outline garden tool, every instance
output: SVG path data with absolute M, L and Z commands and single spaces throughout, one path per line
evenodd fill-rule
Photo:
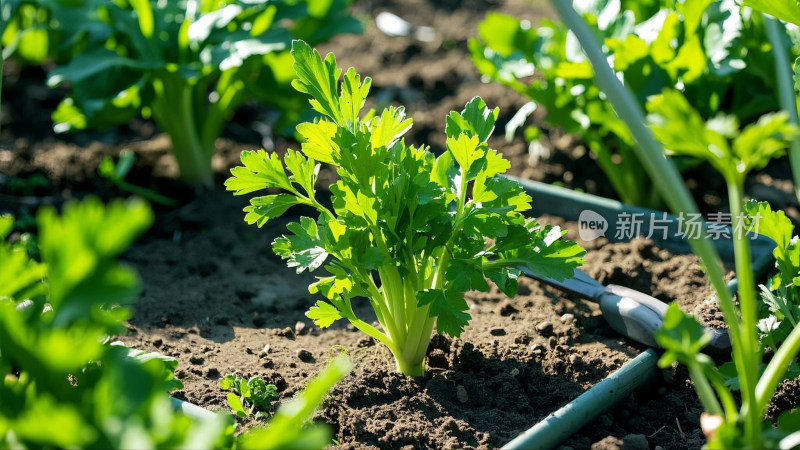
M 539 280 L 567 292 L 572 293 L 599 304 L 603 316 L 607 323 L 616 331 L 623 335 L 640 343 L 653 347 L 659 347 L 655 337 L 656 332 L 662 325 L 668 306 L 663 302 L 651 296 L 629 288 L 617 285 L 604 286 L 579 269 L 575 268 L 575 274 L 572 278 L 561 281 L 538 275 L 523 267 L 519 267 L 522 273 L 529 277 Z M 706 348 L 709 352 L 717 354 L 730 353 L 731 345 L 727 332 L 707 327 L 708 332 L 712 335 L 712 340 Z

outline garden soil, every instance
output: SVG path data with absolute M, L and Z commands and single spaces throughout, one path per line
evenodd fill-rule
M 334 425 L 337 440 L 346 448 L 378 447 L 449 448 L 500 446 L 572 399 L 645 349 L 622 339 L 605 324 L 596 305 L 528 279 L 522 279 L 516 297 L 508 298 L 498 291 L 467 294 L 472 320 L 459 340 L 436 335 L 429 350 L 426 377 L 412 378 L 395 373 L 392 355 L 381 345 L 342 322 L 322 331 L 303 316 L 315 298 L 306 291 L 312 275 L 297 274 L 272 254 L 268 244 L 284 229 L 284 222 L 259 230 L 237 222 L 243 202 L 224 192 L 213 192 L 207 199 L 194 201 L 167 218 L 160 219 L 146 238 L 126 253 L 126 260 L 137 268 L 146 287 L 123 341 L 131 346 L 176 357 L 181 362 L 177 374 L 186 387 L 178 396 L 211 409 L 225 409 L 225 395 L 216 382 L 227 373 L 261 377 L 277 386 L 283 400 L 290 397 L 324 366 L 330 357 L 346 350 L 355 365 L 354 372 L 334 388 L 317 418 Z M 697 421 L 700 409 L 683 373 L 668 369 L 631 399 L 566 444 L 585 449 L 610 435 L 623 439 L 628 433 L 664 448 L 697 448 L 701 443 Z M 664 301 L 678 300 L 687 310 L 697 308 L 710 294 L 695 257 L 671 254 L 642 239 L 625 244 L 609 244 L 602 239 L 584 244 L 589 251 L 585 271 L 599 280 L 627 285 L 651 294 Z M 542 223 L 565 225 L 574 239 L 577 224 L 543 216 Z M 375 320 L 363 305 L 358 313 L 369 321 Z
M 321 331 L 303 316 L 315 299 L 306 291 L 315 274 L 296 274 L 271 252 L 270 244 L 292 218 L 277 220 L 260 230 L 242 223 L 244 200 L 217 189 L 196 194 L 176 180 L 177 169 L 169 151 L 169 140 L 150 122 L 137 120 L 122 128 L 61 137 L 51 133 L 49 117 L 63 91 L 43 89 L 44 75 L 40 68 L 18 68 L 6 63 L 0 137 L 0 209 L 28 219 L 41 206 L 93 194 L 107 198 L 124 195 L 95 176 L 101 158 L 131 148 L 138 158 L 129 180 L 179 200 L 177 208 L 156 207 L 155 226 L 125 254 L 125 261 L 139 271 L 144 289 L 123 341 L 131 346 L 176 357 L 180 363 L 177 375 L 186 387 L 175 395 L 213 410 L 225 409 L 225 394 L 216 383 L 226 373 L 258 375 L 277 386 L 281 402 L 291 397 L 335 355 L 346 350 L 355 365 L 354 371 L 334 389 L 315 418 L 332 424 L 335 440 L 345 448 L 487 448 L 501 446 L 645 350 L 614 333 L 603 320 L 596 305 L 524 278 L 514 299 L 497 292 L 467 294 L 472 320 L 459 339 L 435 336 L 428 355 L 426 376 L 413 379 L 396 373 L 389 350 L 342 323 Z M 340 36 L 321 49 L 335 52 L 341 65 L 373 77 L 371 106 L 400 102 L 416 122 L 406 142 L 430 144 L 435 152 L 444 149 L 444 116 L 478 94 L 502 112 L 491 144 L 511 159 L 515 175 L 613 197 L 609 183 L 578 139 L 543 126 L 544 151 L 531 155 L 520 136 L 508 143 L 502 138 L 503 126 L 526 100 L 500 85 L 482 83 L 468 56 L 467 43 L 488 11 L 495 10 L 529 19 L 534 26 L 543 18 L 555 17 L 543 1 L 356 1 L 355 11 L 369 23 L 365 36 Z M 698 424 L 701 409 L 684 370 L 668 368 L 611 411 L 606 412 L 566 442 L 563 448 L 695 449 L 704 443 Z M 632 287 L 666 301 L 676 301 L 711 325 L 720 325 L 717 309 L 707 300 L 711 293 L 694 256 L 674 255 L 644 240 L 612 245 L 601 239 L 582 243 L 588 251 L 584 270 L 600 281 Z M 298 144 L 263 131 L 268 112 L 249 104 L 230 123 L 213 159 L 219 186 L 241 150 L 264 147 L 281 152 Z M 748 180 L 748 191 L 797 217 L 786 163 L 780 161 Z M 399 15 L 414 25 L 435 27 L 434 42 L 388 37 L 375 28 L 375 16 L 384 10 Z M 722 209 L 722 186 L 706 182 L 710 177 L 700 170 L 688 183 L 705 210 Z M 796 381 L 784 383 L 771 413 L 798 405 Z M 12 188 L 12 181 L 43 175 L 45 183 Z M 576 239 L 575 224 L 544 216 L 543 223 L 562 225 Z M 543 111 L 536 112 L 531 123 L 541 127 Z M 329 182 L 335 174 L 323 169 L 321 183 Z M 362 304 L 356 312 L 368 319 L 371 311 Z M 241 423 L 241 429 L 262 423 L 252 419 Z

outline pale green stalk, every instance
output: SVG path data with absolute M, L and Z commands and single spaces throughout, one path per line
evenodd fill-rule
M 760 441 L 762 415 L 758 411 L 756 397 L 756 385 L 759 375 L 759 362 L 761 358 L 761 351 L 756 324 L 758 320 L 757 314 L 755 283 L 751 263 L 751 255 L 749 245 L 749 238 L 740 233 L 734 233 L 733 240 L 736 270 L 738 281 L 738 297 L 743 325 L 741 346 L 745 357 L 736 368 L 740 370 L 740 379 L 747 380 L 747 384 L 741 382 L 742 403 L 742 412 L 744 416 L 745 436 L 750 445 L 758 445 Z M 728 186 L 729 200 L 729 206 L 734 220 L 741 216 L 744 202 L 743 193 L 743 180 L 726 180 Z M 746 372 L 741 372 L 742 367 Z

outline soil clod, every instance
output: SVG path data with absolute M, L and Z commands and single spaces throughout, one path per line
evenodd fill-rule
M 304 362 L 313 362 L 314 360 L 313 354 L 309 351 L 305 349 L 301 349 L 297 350 L 296 354 L 299 359 Z

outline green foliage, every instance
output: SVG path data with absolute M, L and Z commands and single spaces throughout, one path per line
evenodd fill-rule
M 395 356 L 400 371 L 414 375 L 422 374 L 425 354 L 434 325 L 440 333 L 459 336 L 470 319 L 464 293 L 469 290 L 488 290 L 487 276 L 509 295 L 516 293 L 517 266 L 523 265 L 534 271 L 559 280 L 571 276 L 576 265 L 581 264 L 582 248 L 561 238 L 564 233 L 521 215 L 530 208 L 530 199 L 514 181 L 500 177 L 511 165 L 487 144 L 499 110 L 489 109 L 479 97 L 470 101 L 461 113 L 451 112 L 446 118 L 447 152 L 437 157 L 426 147 L 406 146 L 401 136 L 412 126 L 402 107 L 389 107 L 380 112 L 361 112 L 371 81 L 349 68 L 339 86 L 341 72 L 332 53 L 323 58 L 303 41 L 294 41 L 292 52 L 298 77 L 292 85 L 313 97 L 310 104 L 326 117 L 297 126 L 303 140 L 301 151 L 288 150 L 283 160 L 264 151 L 242 152 L 242 166 L 233 169 L 225 187 L 239 195 L 275 187 L 284 193 L 255 197 L 245 209 L 245 220 L 260 227 L 296 204 L 316 208 L 319 218 L 304 217 L 288 226 L 290 233 L 275 240 L 272 249 L 300 272 L 324 268 L 329 274 L 310 286 L 308 291 L 325 296 L 306 314 L 323 328 L 342 318 L 386 345 Z M 340 179 L 331 186 L 332 210 L 324 206 L 316 199 L 317 160 L 334 166 Z M 350 302 L 357 297 L 367 297 L 384 331 L 378 330 L 357 317 Z
M 773 16 L 781 20 L 800 26 L 800 4 L 795 0 L 744 0 L 743 5 Z
M 140 291 L 136 273 L 117 262 L 118 255 L 153 222 L 150 208 L 139 202 L 114 202 L 107 206 L 92 198 L 67 205 L 60 217 L 50 208 L 42 209 L 37 218 L 40 234 L 41 263 L 28 256 L 25 246 L 5 241 L 15 227 L 12 216 L 0 216 L 0 377 L 0 448 L 234 448 L 324 448 L 330 441 L 330 430 L 320 425 L 305 425 L 330 388 L 349 373 L 351 365 L 345 356 L 337 358 L 295 398 L 283 406 L 268 427 L 253 429 L 233 440 L 233 420 L 224 413 L 199 422 L 174 411 L 166 392 L 184 388 L 174 374 L 178 363 L 174 358 L 124 347 L 120 342 L 109 342 L 109 336 L 125 330 L 121 321 L 130 316 L 130 306 Z M 256 409 L 271 411 L 271 401 L 276 397 L 274 388 L 257 378 L 241 380 L 237 388 Z
M 791 221 L 783 211 L 773 211 L 768 203 L 764 202 L 749 201 L 745 206 L 746 214 L 751 218 L 753 231 L 768 237 L 776 243 L 773 253 L 777 272 L 770 277 L 766 285 L 760 286 L 763 304 L 759 312 L 759 327 L 764 345 L 769 345 L 775 352 L 791 331 L 800 323 L 800 291 L 796 287 L 800 279 L 800 246 L 794 235 L 794 227 Z
M 229 424 L 223 418 L 201 425 L 174 413 L 165 392 L 183 387 L 173 374 L 178 361 L 162 355 L 145 353 L 107 342 L 110 335 L 124 331 L 121 321 L 129 316 L 131 303 L 139 293 L 139 283 L 134 273 L 116 261 L 117 256 L 152 223 L 152 213 L 144 204 L 115 202 L 106 207 L 96 198 L 65 206 L 60 218 L 51 208 L 42 209 L 38 216 L 42 262 L 33 261 L 21 247 L 0 241 L 0 374 L 4 379 L 0 392 L 0 446 L 41 448 L 46 447 L 143 448 L 193 446 L 194 439 L 210 431 L 216 437 L 207 444 L 218 448 L 230 439 Z M 11 220 L 3 218 L 2 235 L 9 233 Z
M 706 122 L 697 111 L 678 90 L 666 90 L 661 94 L 651 97 L 647 103 L 651 128 L 656 136 L 663 144 L 667 154 L 691 156 L 709 162 L 730 183 L 738 186 L 744 182 L 744 177 L 752 170 L 761 169 L 772 159 L 783 155 L 798 131 L 794 126 L 788 123 L 788 115 L 784 112 L 767 114 L 740 130 L 739 122 L 736 117 L 720 114 Z
M 53 116 L 56 131 L 60 132 L 90 128 L 103 128 L 125 123 L 137 115 L 151 116 L 170 136 L 183 178 L 192 183 L 209 185 L 213 179 L 210 164 L 216 140 L 236 108 L 248 99 L 256 99 L 276 108 L 283 113 L 279 127 L 297 122 L 305 109 L 303 100 L 288 87 L 293 75 L 290 67 L 289 44 L 293 38 L 303 38 L 315 43 L 322 42 L 339 33 L 360 31 L 360 23 L 346 13 L 347 0 L 250 2 L 245 0 L 203 1 L 180 0 L 167 2 L 136 0 L 97 3 L 86 0 L 86 16 L 80 21 L 92 31 L 85 37 L 104 36 L 99 45 L 86 45 L 75 57 L 51 71 L 48 82 L 51 86 L 65 84 L 70 87 L 70 95 L 59 106 Z M 57 15 L 59 10 L 51 10 L 58 20 L 68 19 Z
M 220 389 L 235 391 L 227 393 L 227 398 L 229 406 L 238 417 L 247 417 L 255 411 L 257 411 L 257 415 L 266 416 L 272 411 L 272 402 L 278 399 L 277 389 L 275 385 L 269 384 L 257 376 L 247 379 L 237 375 L 227 374 L 219 383 Z
M 100 0 L 5 0 L 0 8 L 0 41 L 3 49 L 2 56 L 4 60 L 12 56 L 19 65 L 41 65 L 49 59 L 60 64 L 65 62 L 75 55 L 92 46 L 101 46 L 108 37 L 107 30 L 103 27 L 98 27 L 94 21 L 87 18 L 96 16 L 98 7 L 107 2 Z
M 764 27 L 760 16 L 741 13 L 733 1 L 687 0 L 679 2 L 605 0 L 575 4 L 599 40 L 604 43 L 605 56 L 612 62 L 614 71 L 643 107 L 649 97 L 667 88 L 679 89 L 692 103 L 704 122 L 721 113 L 734 116 L 739 123 L 748 125 L 764 113 L 779 110 L 778 100 L 772 95 L 775 89 L 774 67 L 770 47 L 764 45 Z M 529 115 L 537 107 L 545 107 L 547 123 L 580 136 L 597 158 L 598 163 L 623 201 L 659 209 L 664 206 L 633 151 L 635 142 L 624 122 L 616 114 L 594 80 L 594 71 L 569 30 L 563 25 L 544 19 L 537 30 L 526 21 L 491 12 L 479 28 L 480 38 L 468 42 L 474 63 L 486 78 L 505 84 L 532 100 L 534 106 L 525 109 Z M 677 161 L 682 168 L 695 164 L 691 158 L 682 158 Z M 517 127 L 524 122 L 525 115 L 511 122 L 508 126 Z M 511 128 L 506 136 L 514 136 Z

